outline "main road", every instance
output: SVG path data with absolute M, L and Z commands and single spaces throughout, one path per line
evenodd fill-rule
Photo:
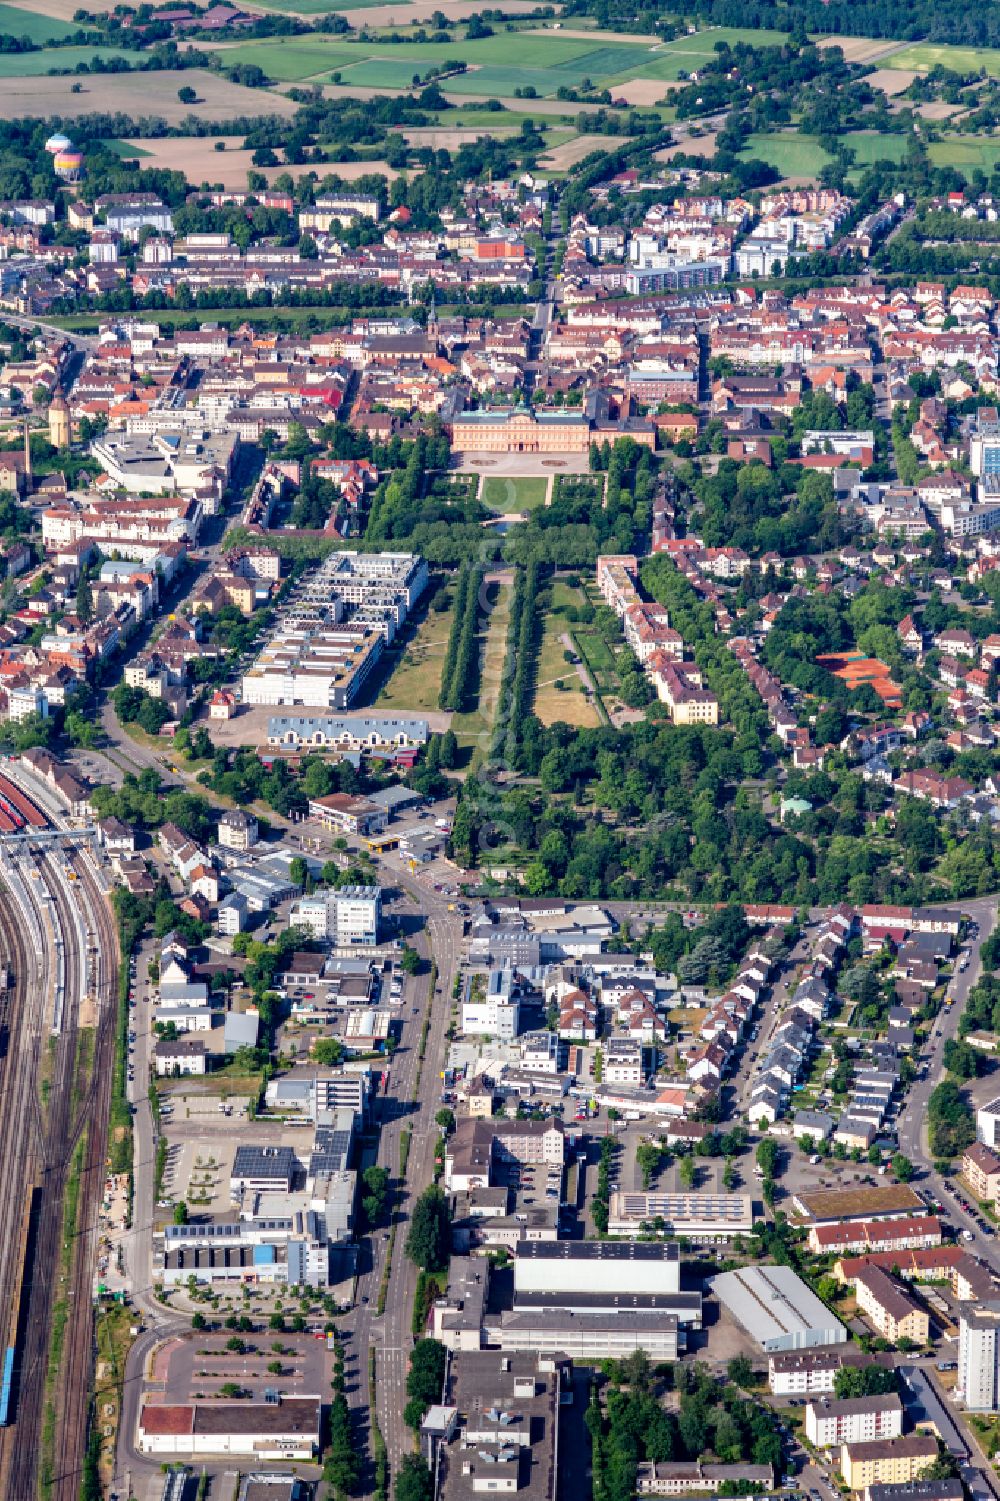
M 968 1230 L 974 1237 L 976 1253 L 1000 1274 L 1000 1248 L 992 1238 L 982 1234 L 973 1218 L 963 1211 L 956 1197 L 945 1189 L 943 1176 L 935 1171 L 928 1135 L 928 1107 L 931 1093 L 944 1076 L 943 1051 L 946 1043 L 957 1036 L 959 1021 L 970 991 L 982 973 L 981 944 L 995 928 L 1000 897 L 994 895 L 961 902 L 961 909 L 979 925 L 979 937 L 970 950 L 968 968 L 955 974 L 949 985 L 952 1005 L 942 1008 L 935 1022 L 930 1041 L 921 1058 L 920 1075 L 910 1089 L 898 1124 L 899 1151 L 923 1171 L 923 1182 L 947 1207 L 949 1216 L 961 1230 Z

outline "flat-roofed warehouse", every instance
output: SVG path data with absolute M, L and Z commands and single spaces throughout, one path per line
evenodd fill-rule
M 140 1413 L 138 1425 L 138 1447 L 143 1453 L 164 1456 L 199 1456 L 244 1455 L 257 1460 L 310 1460 L 319 1451 L 321 1400 L 318 1396 L 281 1397 L 279 1401 L 196 1400 L 177 1404 L 146 1402 Z
M 815 1225 L 854 1220 L 871 1220 L 909 1217 L 926 1213 L 926 1204 L 910 1186 L 899 1184 L 877 1187 L 797 1193 L 793 1196 L 792 1203 L 795 1214 L 808 1223 Z
M 752 1233 L 754 1221 L 752 1196 L 739 1194 L 674 1193 L 631 1191 L 616 1191 L 610 1195 L 608 1232 L 613 1235 L 633 1235 L 650 1226 L 661 1228 L 667 1232 L 703 1244 L 727 1241 L 736 1235 Z
M 514 1281 L 516 1296 L 531 1293 L 558 1293 L 619 1292 L 631 1294 L 670 1294 L 679 1292 L 680 1281 L 679 1249 L 677 1243 L 546 1241 L 519 1243 L 516 1250 Z
M 766 1352 L 799 1349 L 847 1342 L 847 1331 L 822 1302 L 790 1268 L 782 1266 L 752 1266 L 714 1276 L 708 1284 L 721 1303 Z
M 683 1340 L 676 1316 L 662 1312 L 620 1310 L 612 1313 L 584 1312 L 574 1308 L 516 1308 L 502 1314 L 498 1324 L 488 1329 L 490 1340 L 506 1351 L 559 1351 L 574 1358 L 623 1358 L 641 1347 L 653 1361 L 674 1361 L 683 1350 Z

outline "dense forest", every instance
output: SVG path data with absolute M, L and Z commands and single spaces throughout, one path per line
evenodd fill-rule
M 682 0 L 667 7 L 641 5 L 639 9 L 623 0 L 569 0 L 566 13 L 595 16 L 603 27 L 618 28 L 624 24 L 640 31 L 658 23 L 663 15 L 689 17 L 706 24 L 822 34 L 862 35 L 992 47 L 1000 45 L 1000 15 L 987 8 L 968 9 L 957 0 L 943 0 L 940 4 L 908 3 L 904 0 L 885 0 L 877 5 L 870 0 L 774 0 L 755 0 L 748 5 L 739 0 Z

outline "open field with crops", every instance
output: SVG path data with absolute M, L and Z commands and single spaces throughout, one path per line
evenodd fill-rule
M 194 187 L 206 185 L 226 189 L 246 189 L 248 171 L 261 172 L 269 181 L 286 172 L 295 177 L 316 170 L 334 173 L 348 180 L 374 172 L 393 178 L 399 174 L 382 159 L 357 162 L 328 162 L 319 167 L 315 164 L 268 167 L 253 167 L 253 151 L 243 147 L 242 136 L 231 137 L 173 137 L 145 138 L 141 141 L 120 141 L 113 144 L 123 157 L 141 157 L 144 166 L 182 171 Z M 217 139 L 223 139 L 226 149 L 222 152 L 215 149 Z
M 874 88 L 879 88 L 891 98 L 904 92 L 917 76 L 915 70 L 890 67 L 878 68 L 874 73 L 867 75 L 866 82 Z
M 118 48 L 86 46 L 69 46 L 22 53 L 0 53 L 0 78 L 25 78 L 48 74 L 53 70 L 71 71 L 81 64 L 90 64 L 96 59 L 105 63 L 122 59 L 133 61 L 137 55 Z
M 1000 49 L 982 49 L 971 46 L 958 46 L 920 42 L 892 54 L 891 63 L 893 68 L 910 69 L 923 73 L 938 65 L 957 72 L 977 72 L 982 68 L 991 76 L 1000 78 Z
M 349 87 L 401 90 L 426 77 L 428 70 L 453 60 L 466 64 L 467 72 L 448 76 L 441 84 L 450 94 L 511 97 L 515 88 L 531 86 L 541 98 L 552 97 L 562 87 L 625 85 L 632 78 L 642 80 L 642 97 L 634 102 L 654 103 L 662 95 L 661 82 L 673 81 L 713 56 L 717 41 L 737 42 L 753 35 L 764 43 L 780 38 L 780 33 L 751 33 L 731 28 L 716 28 L 661 45 L 643 37 L 626 41 L 618 34 L 540 30 L 502 31 L 490 37 L 472 40 L 456 37 L 444 42 L 397 42 L 316 38 L 251 41 L 225 46 L 226 63 L 255 63 L 275 82 L 331 81 Z
M 59 19 L 27 9 L 0 2 L 0 33 L 21 38 L 26 37 L 36 45 L 45 45 L 73 34 L 78 28 Z
M 970 171 L 978 167 L 988 174 L 995 170 L 1000 159 L 1000 140 L 969 135 L 945 137 L 939 141 L 930 143 L 928 153 L 935 166 L 953 166 L 963 171 Z
M 161 118 L 169 124 L 180 124 L 192 111 L 178 100 L 178 89 L 185 85 L 193 86 L 202 102 L 198 112 L 216 121 L 268 114 L 290 117 L 297 107 L 293 102 L 274 92 L 244 87 L 201 69 L 68 77 L 5 78 L 0 93 L 0 119 L 59 114 L 65 118 L 96 113 L 123 113 L 138 121 L 147 118 Z M 80 83 L 80 93 L 71 92 L 73 83 Z
M 561 173 L 569 171 L 591 153 L 599 150 L 613 151 L 628 143 L 628 137 L 591 134 L 581 134 L 548 151 L 539 161 L 539 166 Z

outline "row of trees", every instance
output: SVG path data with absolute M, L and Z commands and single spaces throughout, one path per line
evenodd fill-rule
M 478 630 L 481 604 L 480 595 L 484 573 L 482 565 L 467 562 L 461 569 L 457 580 L 453 617 L 442 671 L 439 705 L 441 709 L 463 713 L 473 706 L 478 693 L 480 660 L 478 645 Z
M 502 702 L 497 718 L 494 749 L 496 757 L 504 765 L 512 768 L 521 766 L 521 749 L 529 732 L 541 628 L 541 618 L 539 594 L 541 569 L 537 561 L 531 560 L 524 569 L 517 571 L 511 603 L 507 643 L 508 659 L 514 661 L 514 673 L 506 700 Z

